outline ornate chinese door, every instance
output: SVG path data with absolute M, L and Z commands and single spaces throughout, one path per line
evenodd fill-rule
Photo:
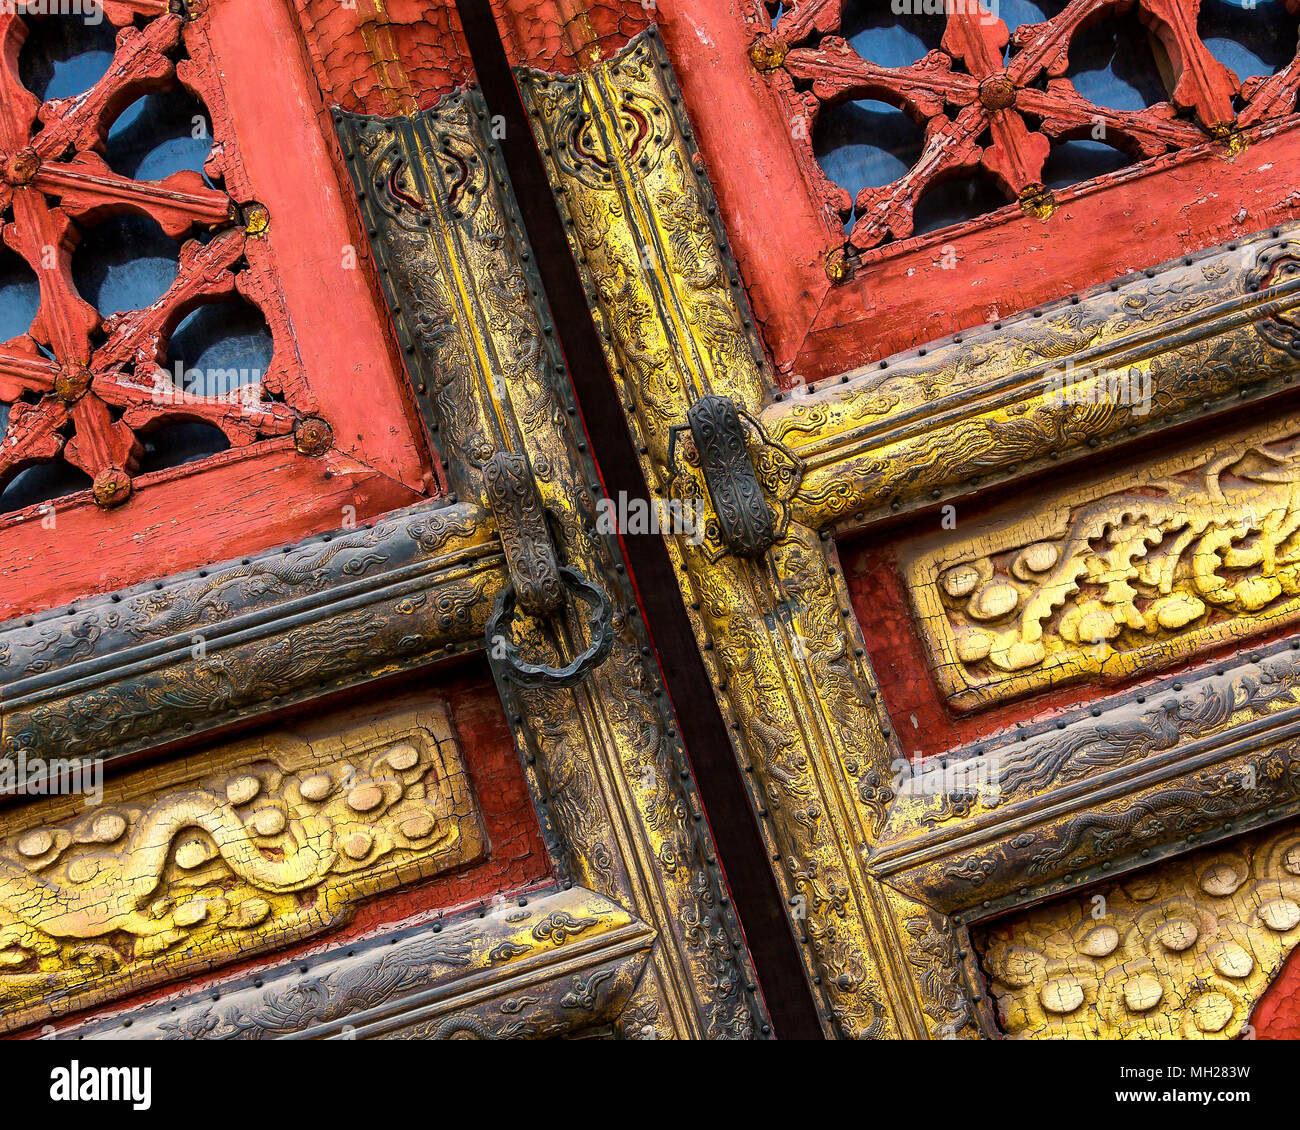
M 670 536 L 667 546 L 829 1037 L 1231 1037 L 1282 1033 L 1294 1024 L 1284 963 L 1300 932 L 1300 768 L 1295 755 L 1296 421 L 1289 389 L 1295 370 L 1297 5 L 1150 0 L 884 6 L 825 0 L 597 4 L 496 0 L 496 9 L 648 486 L 661 498 L 707 506 L 705 537 Z
M 359 11 L 356 5 L 121 0 L 88 18 L 0 13 L 0 133 L 7 338 L 2 348 L 5 614 L 0 640 L 6 797 L 0 813 L 0 1028 L 27 1036 L 182 1038 L 619 1035 L 634 1038 L 764 1038 L 772 1031 L 616 538 L 596 528 L 600 481 L 584 440 L 565 366 L 453 7 Z
M 839 0 L 357 0 L 111 0 L 77 16 L 0 12 L 0 727 L 0 1031 L 25 1038 L 503 1037 L 736 1038 L 1227 1038 L 1295 1034 L 1293 946 L 1300 937 L 1300 420 L 1290 386 L 1300 369 L 1297 0 L 1004 0 L 996 6 Z

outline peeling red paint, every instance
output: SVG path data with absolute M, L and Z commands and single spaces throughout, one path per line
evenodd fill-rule
M 360 0 L 350 7 L 335 0 L 294 0 L 305 34 L 306 45 L 325 101 L 353 112 L 387 115 L 427 108 L 455 87 L 473 80 L 473 67 L 454 3 L 423 0 Z
M 655 2 L 644 4 L 639 0 L 491 0 L 512 64 L 531 66 L 548 72 L 569 74 L 613 54 L 649 25 Z

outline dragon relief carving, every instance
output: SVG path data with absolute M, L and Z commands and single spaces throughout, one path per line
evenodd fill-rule
M 1049 685 L 1058 686 L 1090 674 L 1119 676 L 1167 665 L 1205 646 L 1294 621 L 1300 613 L 1300 437 L 1261 438 L 1256 435 L 1189 465 L 1164 463 L 1127 480 L 1123 489 L 1048 501 L 1033 517 L 919 553 L 908 566 L 923 634 L 943 689 L 957 707 L 968 708 Z
M 52 798 L 10 811 L 0 823 L 0 1027 L 5 1029 L 323 930 L 344 920 L 358 898 L 478 859 L 486 848 L 475 801 L 444 708 L 437 705 L 376 725 L 308 741 L 287 733 L 273 734 L 113 783 L 87 813 L 80 797 Z

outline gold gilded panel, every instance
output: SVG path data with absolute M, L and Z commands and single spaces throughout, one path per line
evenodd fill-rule
M 431 706 L 321 737 L 282 730 L 128 775 L 102 787 L 102 796 L 65 795 L 6 811 L 0 819 L 0 1031 L 321 932 L 345 920 L 358 899 L 477 860 L 487 847 L 470 784 L 443 705 Z
M 1233 1039 L 1242 1034 L 1254 1008 L 1300 938 L 1300 827 L 1293 822 L 1283 831 L 1271 829 L 1214 849 L 1184 856 L 1080 896 L 1056 902 L 974 935 L 1005 1034 L 1018 1039 L 1066 1038 Z
M 1090 676 L 1123 677 L 1169 665 L 1201 649 L 1300 619 L 1300 434 L 1292 420 L 1284 426 L 1237 435 L 1207 451 L 1201 447 L 1070 494 L 1046 498 L 1030 517 L 997 520 L 975 534 L 928 540 L 904 562 L 920 629 L 942 690 L 957 708 L 968 708 Z
M 381 119 L 335 114 L 399 334 L 414 370 L 417 403 L 448 464 L 449 481 L 458 494 L 491 509 L 510 560 L 511 536 L 490 480 L 503 463 L 528 472 L 545 516 L 523 554 L 550 553 L 570 571 L 560 610 L 520 607 L 487 649 L 529 775 L 563 849 L 568 878 L 625 907 L 653 929 L 658 939 L 645 971 L 615 1026 L 622 1037 L 750 1038 L 771 1032 L 673 720 L 656 675 L 615 539 L 600 534 L 598 500 L 602 489 L 585 444 L 573 426 L 578 410 L 482 98 L 477 92 L 461 90 L 415 116 Z M 610 599 L 608 655 L 576 680 L 522 679 L 520 665 L 547 665 L 555 674 L 591 652 L 596 633 L 588 600 L 595 589 Z M 664 107 L 645 145 L 662 153 L 671 141 Z M 532 586 L 516 567 L 509 578 L 519 595 Z M 597 254 L 617 255 L 617 228 Z M 688 315 L 697 319 L 708 312 L 703 297 Z M 574 595 L 574 576 L 587 587 L 588 597 Z
M 587 292 L 652 491 L 667 499 L 695 504 L 706 516 L 704 540 L 675 536 L 667 543 L 719 701 L 739 740 L 738 752 L 784 896 L 794 915 L 802 956 L 829 1034 L 879 1038 L 959 1030 L 966 1011 L 933 1004 L 929 994 L 935 977 L 912 977 L 912 968 L 929 968 L 928 935 L 898 921 L 882 890 L 865 873 L 864 856 L 884 816 L 892 757 L 870 698 L 869 677 L 841 578 L 816 533 L 785 519 L 799 464 L 767 436 L 754 414 L 772 387 L 755 326 L 717 220 L 717 212 L 661 43 L 652 27 L 614 58 L 572 77 L 520 72 L 520 83 Z M 746 412 L 746 447 L 780 536 L 763 556 L 750 560 L 720 553 L 718 512 L 706 507 L 707 485 L 689 437 L 688 412 L 708 395 L 726 396 Z

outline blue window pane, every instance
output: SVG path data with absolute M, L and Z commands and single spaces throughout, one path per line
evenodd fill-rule
M 1008 206 L 1007 197 L 985 173 L 970 171 L 930 186 L 917 203 L 914 213 L 914 234 L 920 235 L 945 228 Z
M 229 439 L 216 427 L 205 422 L 189 421 L 168 424 L 144 436 L 144 448 L 137 471 L 141 474 L 186 464 L 229 449 Z
M 912 14 L 894 15 L 890 3 L 860 2 L 849 5 L 841 23 L 841 34 L 861 57 L 880 66 L 893 67 L 909 65 L 940 46 L 946 24 L 946 16 Z
M 7 341 L 24 333 L 28 330 L 38 310 L 40 298 L 39 286 L 36 276 L 23 260 L 7 248 L 0 246 L 0 342 Z
M 1130 159 L 1123 153 L 1103 143 L 1087 140 L 1074 140 L 1053 144 L 1043 170 L 1043 182 L 1048 189 L 1060 189 L 1118 171 L 1130 163 Z
M 0 494 L 0 513 L 7 513 L 76 492 L 90 489 L 92 482 L 90 478 L 78 469 L 65 462 L 59 462 L 32 466 L 20 472 L 9 481 Z
M 1281 0 L 1258 0 L 1250 7 L 1237 0 L 1203 0 L 1197 25 L 1200 37 L 1215 58 L 1234 71 L 1242 82 L 1248 77 L 1271 75 L 1286 66 L 1296 54 L 1298 17 L 1288 14 Z
M 147 307 L 166 292 L 177 273 L 178 247 L 151 218 L 135 214 L 126 214 L 108 219 L 86 232 L 73 257 L 73 278 L 79 293 L 104 316 Z
M 1059 14 L 1064 10 L 1067 0 L 1002 0 L 995 4 L 985 0 L 985 9 L 992 8 L 1012 32 L 1021 25 L 1043 23 Z
M 887 185 L 903 176 L 919 159 L 923 144 L 923 133 L 902 111 L 877 101 L 866 100 L 822 107 L 814 139 L 814 150 L 826 175 L 849 192 L 852 199 L 861 188 Z
M 112 125 L 107 138 L 107 157 L 110 167 L 120 175 L 146 181 L 160 180 L 181 170 L 190 170 L 203 174 L 203 164 L 211 149 L 210 125 L 203 106 L 181 87 L 144 96 L 128 106 Z
M 29 32 L 21 50 L 19 61 L 19 78 L 25 87 L 44 101 L 77 96 L 92 88 L 107 72 L 111 64 L 115 48 L 116 29 L 105 19 L 97 24 L 89 24 L 77 16 L 53 16 L 39 19 L 28 19 Z
M 273 339 L 263 316 L 257 308 L 240 299 L 202 306 L 188 315 L 170 336 L 166 363 L 173 380 L 188 394 L 204 396 L 227 395 L 240 387 L 258 384 L 272 361 Z
M 1069 77 L 1083 97 L 1099 105 L 1118 110 L 1137 111 L 1168 99 L 1169 94 L 1160 76 L 1160 62 L 1164 62 L 1162 49 L 1152 38 L 1134 14 L 1125 17 L 1102 20 L 1084 29 L 1074 37 L 1069 50 Z M 1156 51 L 1160 51 L 1161 59 L 1157 61 Z

